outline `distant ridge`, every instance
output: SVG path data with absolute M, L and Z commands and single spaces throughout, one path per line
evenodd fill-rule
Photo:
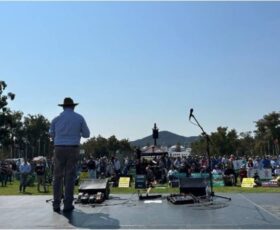
M 199 137 L 197 136 L 193 136 L 187 137 L 179 135 L 176 134 L 168 131 L 160 131 L 159 133 L 159 137 L 157 140 L 157 145 L 167 146 L 169 147 L 178 143 L 179 143 L 184 146 L 188 146 L 193 142 L 199 139 Z M 148 145 L 152 145 L 154 142 L 154 141 L 151 134 L 150 136 L 144 137 L 144 138 L 129 142 L 133 146 L 139 147 L 143 147 Z

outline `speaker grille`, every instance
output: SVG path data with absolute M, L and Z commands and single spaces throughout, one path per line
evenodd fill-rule
M 180 178 L 180 183 L 179 187 L 180 189 L 180 193 L 184 193 L 187 194 L 189 193 L 195 196 L 205 196 L 206 194 L 206 189 L 207 183 L 205 179 L 203 178 Z

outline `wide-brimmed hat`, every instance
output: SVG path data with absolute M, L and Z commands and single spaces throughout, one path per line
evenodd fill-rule
M 78 105 L 78 103 L 74 103 L 72 98 L 68 97 L 67 97 L 63 99 L 65 100 L 64 101 L 63 104 L 58 104 L 58 106 L 74 106 Z

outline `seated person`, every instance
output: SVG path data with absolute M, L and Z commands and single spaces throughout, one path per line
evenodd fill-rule
M 243 180 L 243 178 L 247 178 L 247 174 L 246 165 L 242 165 L 239 172 L 240 182 L 241 184 Z
M 118 185 L 118 179 L 119 179 L 116 173 L 114 172 L 113 172 L 109 180 L 109 182 L 112 182 L 112 186 L 115 187 L 119 186 Z
M 171 167 L 167 174 L 168 181 L 169 183 L 174 180 L 179 178 L 176 177 L 176 175 L 178 172 L 172 165 Z
M 235 186 L 236 184 L 236 175 L 234 170 L 231 166 L 230 168 L 230 165 L 226 165 L 226 168 L 224 172 L 224 176 L 223 177 L 225 186 Z
M 261 180 L 257 172 L 255 172 L 253 179 L 254 177 L 254 181 L 255 185 L 254 184 L 255 187 L 260 186 L 262 186 Z
M 212 174 L 219 174 L 219 175 L 223 174 L 222 170 L 220 169 L 218 165 L 215 165 L 213 171 L 212 169 Z

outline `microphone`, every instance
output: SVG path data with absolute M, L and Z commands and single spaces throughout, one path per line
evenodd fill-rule
M 193 115 L 192 116 L 193 110 L 193 108 L 190 109 L 189 120 L 190 120 Z

